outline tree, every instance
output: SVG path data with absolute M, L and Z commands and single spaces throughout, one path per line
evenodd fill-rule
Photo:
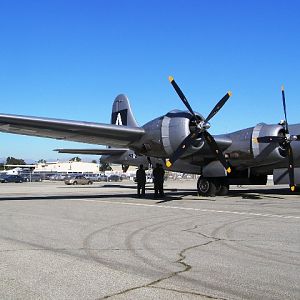
M 74 157 L 70 159 L 70 161 L 79 162 L 81 161 L 81 158 L 78 157 Z
M 26 162 L 22 159 L 17 159 L 13 157 L 7 157 L 6 161 L 6 165 L 26 165 Z
M 44 159 L 40 159 L 38 162 L 38 163 L 45 164 L 46 162 L 46 160 Z

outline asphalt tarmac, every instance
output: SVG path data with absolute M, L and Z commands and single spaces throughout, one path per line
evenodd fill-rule
M 163 199 L 153 199 L 153 186 L 148 185 L 145 199 L 136 198 L 135 184 L 128 181 L 120 183 L 97 183 L 90 186 L 65 186 L 63 182 L 53 183 L 49 182 L 12 184 L 0 184 L 0 299 L 193 299 L 300 299 L 300 194 L 290 194 L 287 187 L 236 187 L 227 197 L 198 197 L 195 191 L 196 181 L 168 181 L 165 186 L 167 196 Z

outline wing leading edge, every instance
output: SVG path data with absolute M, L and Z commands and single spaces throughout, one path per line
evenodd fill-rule
M 140 127 L 132 127 L 109 124 L 57 119 L 7 114 L 0 114 L 0 131 L 10 133 L 33 136 L 44 137 L 62 140 L 79 142 L 102 145 L 109 145 L 117 147 L 127 147 L 132 143 L 139 140 L 145 133 L 144 129 Z
M 125 148 L 106 148 L 104 149 L 57 149 L 53 150 L 56 151 L 59 153 L 79 154 L 101 155 L 119 155 L 124 153 L 127 151 L 129 151 L 129 149 Z

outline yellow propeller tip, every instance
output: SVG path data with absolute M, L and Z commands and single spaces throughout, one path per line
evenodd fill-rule
M 172 164 L 168 159 L 166 162 L 166 167 L 168 167 L 168 168 L 172 166 Z
M 174 79 L 172 76 L 169 76 L 168 78 L 171 83 Z
M 231 97 L 232 96 L 232 92 L 230 91 L 228 91 L 228 95 Z
M 295 186 L 291 186 L 290 188 L 293 193 L 295 190 Z
M 231 173 L 231 171 L 232 171 L 230 167 L 229 167 L 226 169 L 227 173 Z

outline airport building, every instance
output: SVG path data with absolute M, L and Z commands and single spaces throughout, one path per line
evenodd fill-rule
M 95 163 L 71 161 L 63 162 L 59 162 L 54 162 L 40 163 L 36 164 L 34 172 L 45 173 L 76 173 L 93 174 L 104 173 L 100 171 L 100 164 Z M 110 174 L 116 174 L 120 175 L 123 173 L 121 165 L 111 164 L 112 170 L 104 172 L 109 175 Z M 130 176 L 131 174 L 136 172 L 136 167 L 129 167 L 126 173 Z
M 95 174 L 99 173 L 99 171 L 100 165 L 96 163 L 80 162 L 74 161 L 68 161 L 66 162 L 58 162 L 40 163 L 36 164 L 34 171 L 34 172 L 53 173 L 86 173 Z

